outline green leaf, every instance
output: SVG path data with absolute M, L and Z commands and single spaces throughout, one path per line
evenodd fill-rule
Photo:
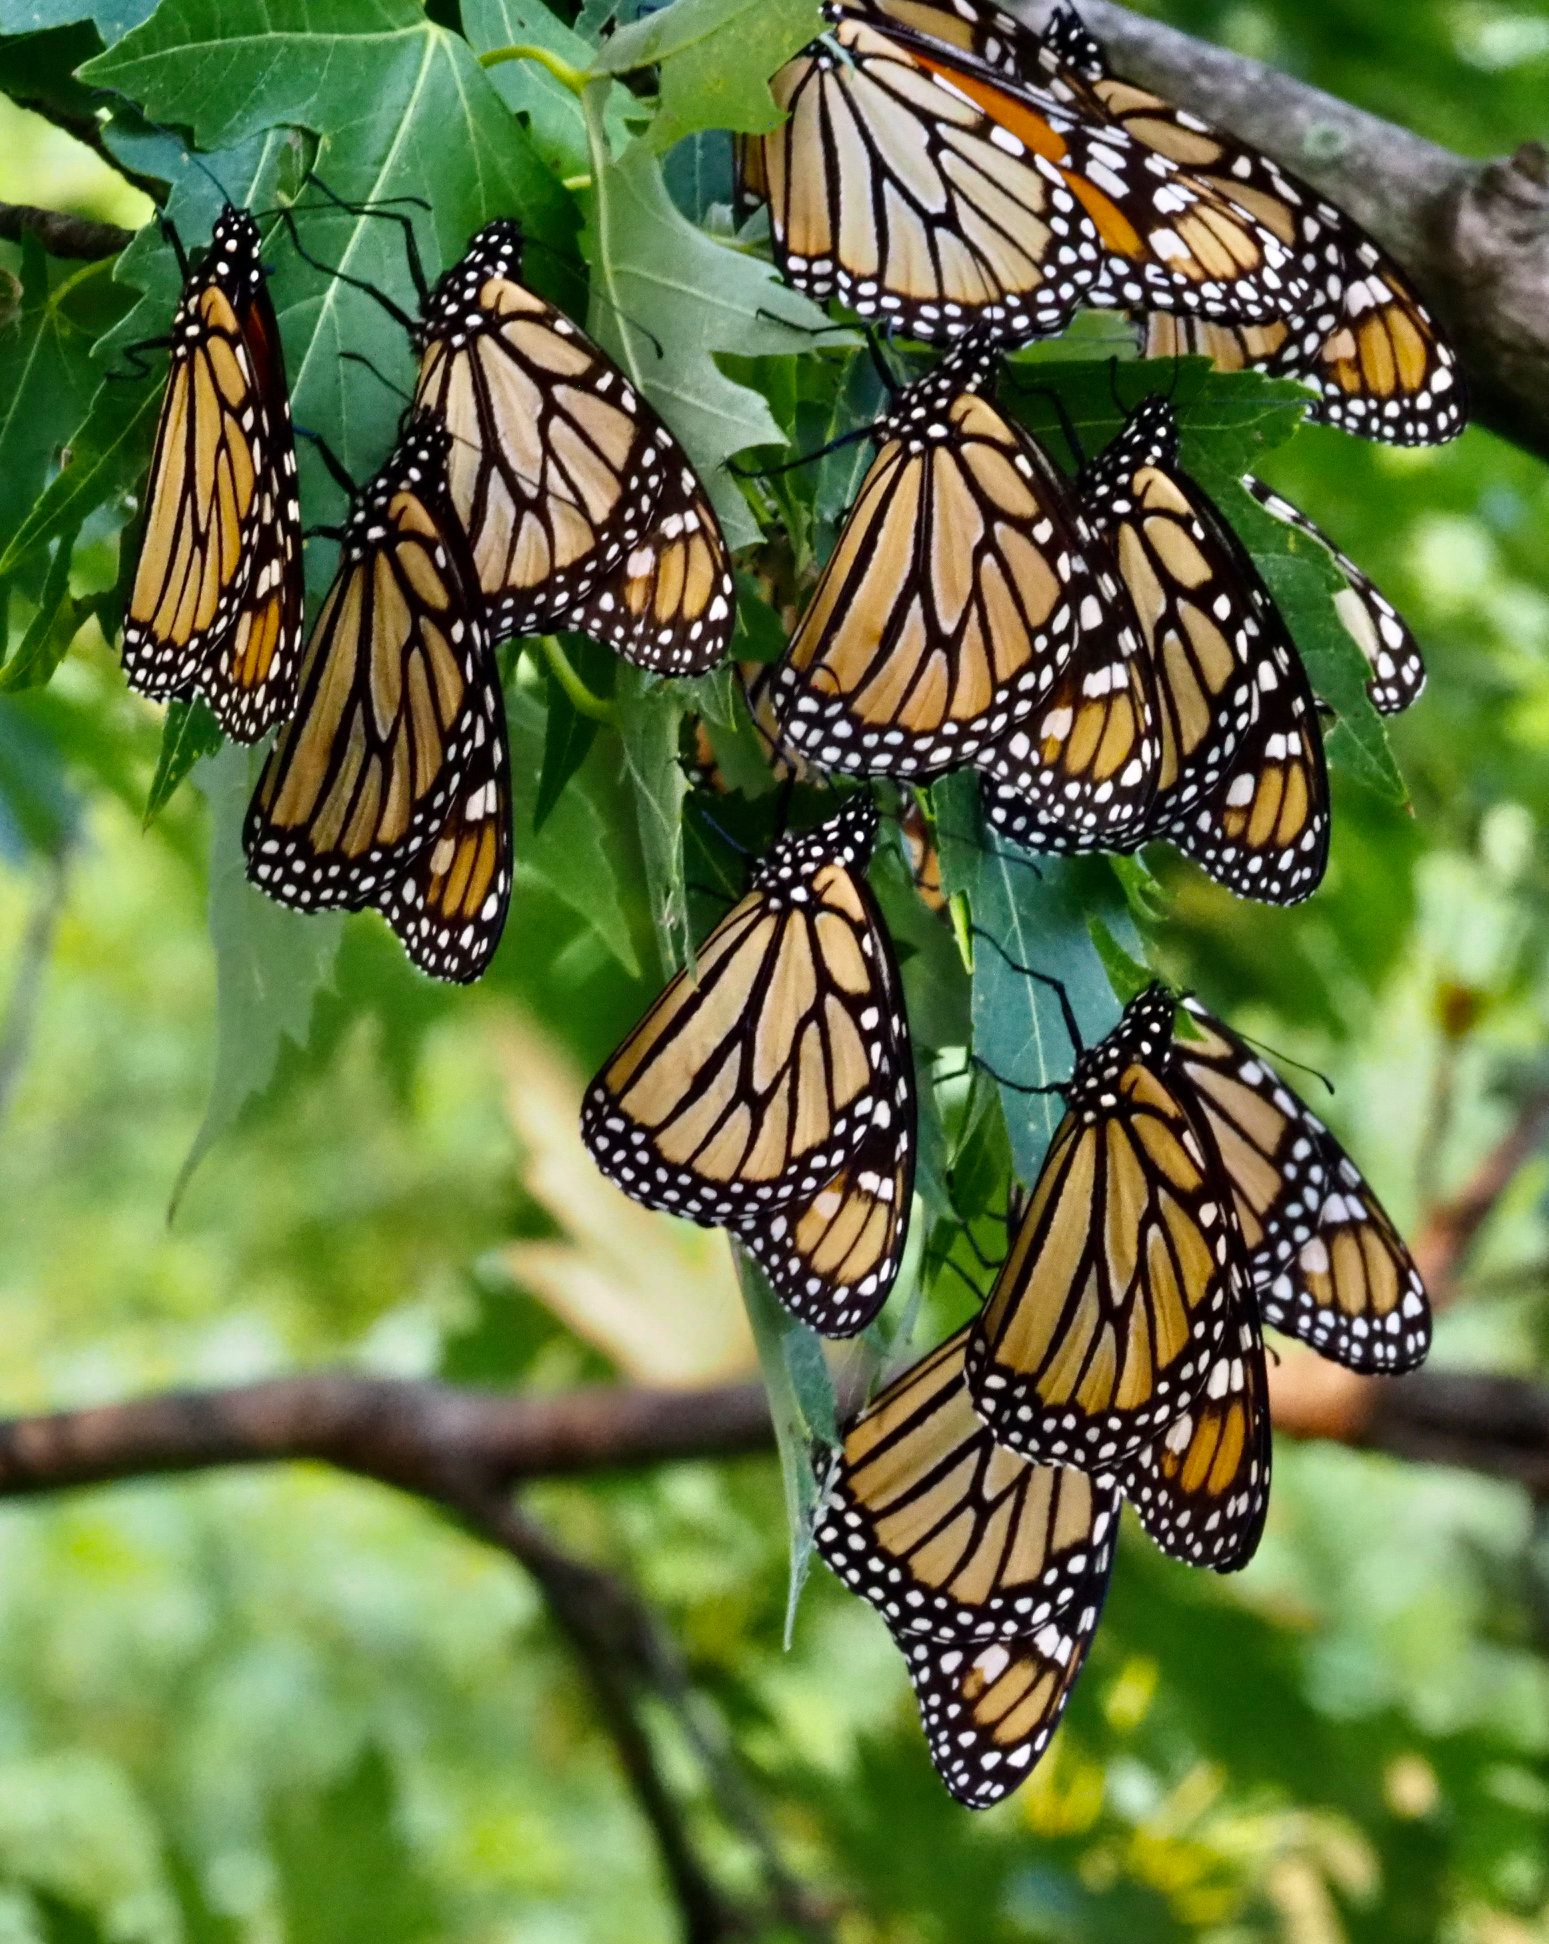
M 145 827 L 154 821 L 198 762 L 222 749 L 224 737 L 217 720 L 201 698 L 188 702 L 175 699 L 168 704 L 158 758 L 145 806 L 143 820 Z
M 598 723 L 575 708 L 562 687 L 551 673 L 546 673 L 546 703 L 543 751 L 536 799 L 532 819 L 535 832 L 541 828 L 568 783 L 583 762 L 595 739 Z
M 508 697 L 508 719 L 512 749 L 516 865 L 518 872 L 537 878 L 583 919 L 628 973 L 638 976 L 639 961 L 626 914 L 614 847 L 609 843 L 610 805 L 601 799 L 596 775 L 578 771 L 538 827 L 535 819 L 542 755 L 547 734 L 546 713 L 533 689 L 517 685 Z
M 770 264 L 744 255 L 693 227 L 670 202 L 658 160 L 639 142 L 611 160 L 601 124 L 602 84 L 593 84 L 587 95 L 594 183 L 582 247 L 594 271 L 591 329 L 656 406 L 688 452 L 712 496 L 732 548 L 750 544 L 759 534 L 742 494 L 724 467 L 728 457 L 751 446 L 783 443 L 783 437 L 764 397 L 727 377 L 715 363 L 715 353 L 773 357 L 811 348 L 810 333 L 827 325 L 823 313 L 779 281 Z
M 974 1051 L 998 1080 L 1017 1172 L 1022 1181 L 1032 1183 L 1064 1107 L 1056 1094 L 1028 1094 L 1023 1089 L 1060 1083 L 1069 1078 L 1075 1053 L 1057 993 L 1018 967 L 1030 967 L 1062 982 L 1085 1046 L 1112 1029 L 1120 1010 L 1090 924 L 1100 917 L 1109 936 L 1127 944 L 1134 937 L 1112 875 L 1099 860 L 1032 858 L 999 838 L 990 840 L 978 861 L 968 893 L 975 929 L 972 1001 Z
M 45 685 L 63 659 L 84 618 L 83 610 L 71 599 L 69 587 L 70 566 L 77 535 L 74 529 L 63 532 L 57 540 L 33 617 L 14 654 L 0 669 L 0 693 L 10 693 Z
M 546 163 L 563 177 L 584 174 L 589 166 L 586 123 L 579 97 L 538 61 L 505 61 L 487 70 L 496 90 L 511 109 L 524 118 L 535 147 Z M 464 0 L 461 23 L 470 43 L 479 55 L 515 45 L 539 45 L 568 65 L 584 73 L 592 67 L 596 45 L 573 30 L 537 0 Z M 606 109 L 610 137 L 622 145 L 629 133 L 624 111 L 631 98 L 616 89 Z
M 655 678 L 628 664 L 620 667 L 616 696 L 626 768 L 633 792 L 650 904 L 664 972 L 669 975 L 692 956 L 681 822 L 690 784 L 679 760 L 681 731 L 687 705 L 681 686 Z
M 234 1126 L 245 1108 L 267 1089 L 287 1040 L 304 1047 L 310 1030 L 315 1002 L 330 983 L 343 925 L 342 912 L 302 913 L 271 901 L 247 881 L 241 838 L 242 823 L 251 789 L 254 752 L 232 743 L 204 762 L 198 776 L 210 815 L 209 926 L 216 967 L 216 1051 L 208 1105 L 172 1190 L 168 1220 L 173 1218 L 196 1169 L 218 1140 Z
M 596 72 L 618 75 L 653 65 L 660 68 L 658 114 L 647 136 L 653 149 L 664 150 L 682 137 L 708 128 L 764 133 L 778 126 L 783 116 L 768 87 L 769 76 L 823 30 L 819 0 L 674 0 L 674 4 L 625 26 L 606 43 L 596 63 Z
M 19 309 L 0 329 L 0 573 L 9 572 L 39 540 L 18 548 L 18 536 L 33 523 L 60 451 L 70 442 L 97 385 L 89 360 L 90 339 L 73 319 L 63 288 L 79 276 L 79 265 L 66 272 L 52 266 L 35 240 L 26 239 L 22 246 L 22 299 Z M 51 527 L 43 540 L 79 524 L 90 505 L 80 504 L 76 513 Z M 73 465 L 52 482 L 57 487 L 70 477 Z M 106 282 L 106 265 L 95 273 Z
M 782 1475 L 790 1543 L 790 1569 L 785 1628 L 785 1646 L 790 1647 L 797 1608 L 810 1564 L 819 1491 L 811 1454 L 814 1440 L 837 1444 L 837 1406 L 827 1366 L 815 1334 L 797 1321 L 778 1300 L 755 1261 L 735 1244 L 733 1252 L 768 1397 Z
M 32 33 L 86 20 L 94 25 L 103 43 L 109 46 L 146 19 L 154 10 L 158 0 L 22 0 L 18 11 L 6 10 L 5 23 L 7 33 Z

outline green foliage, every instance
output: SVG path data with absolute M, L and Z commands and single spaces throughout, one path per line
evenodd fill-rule
M 1549 975 L 1549 595 L 1544 468 L 1477 433 L 1445 452 L 1395 455 L 1304 425 L 1294 387 L 1109 358 L 1085 332 L 1020 362 L 1006 396 L 1066 464 L 1047 382 L 1094 450 L 1146 388 L 1174 394 L 1190 465 L 1256 557 L 1336 722 L 1334 861 L 1321 895 L 1294 913 L 1239 905 L 1172 857 L 1031 864 L 986 842 L 971 777 L 929 791 L 952 913 L 927 912 L 889 832 L 872 878 L 900 952 L 921 1077 L 920 1209 L 907 1272 L 876 1341 L 825 1355 L 750 1276 L 754 1337 L 713 1374 L 765 1372 L 783 1457 L 546 1486 L 537 1510 L 581 1552 L 627 1565 L 660 1607 L 749 1760 L 779 1836 L 855 1944 L 1526 1939 L 1548 1909 L 1542 1534 L 1511 1488 L 1370 1455 L 1281 1443 L 1267 1545 L 1239 1581 L 1204 1584 L 1128 1535 L 1092 1664 L 1049 1759 L 1011 1805 L 981 1820 L 952 1809 L 929 1770 L 898 1657 L 879 1622 L 809 1563 L 814 1443 L 832 1437 L 835 1395 L 959 1321 L 1003 1246 L 1008 1186 L 1034 1173 L 1058 1103 L 1017 1089 L 1064 1079 L 1072 1056 L 1057 1001 L 1006 957 L 1064 978 L 1088 1040 L 1156 968 L 1340 1084 L 1327 1111 L 1404 1223 L 1465 1182 L 1541 1069 Z M 741 885 L 742 862 L 704 817 L 756 852 L 775 833 L 782 803 L 729 685 L 664 685 L 565 643 L 604 719 L 528 650 L 508 667 L 518 885 L 506 946 L 479 992 L 442 992 L 412 974 L 376 919 L 282 912 L 244 884 L 237 833 L 253 770 L 198 706 L 154 710 L 124 694 L 114 625 L 165 362 L 128 346 L 165 333 L 178 283 L 172 248 L 149 226 L 114 265 L 83 266 L 0 245 L 0 994 L 20 988 L 40 915 L 58 923 L 29 1046 L 0 1018 L 7 1410 L 26 1411 L 341 1360 L 526 1391 L 634 1375 L 625 1333 L 650 1269 L 613 1195 L 575 1155 L 582 1083 Z M 657 1860 L 583 1686 L 515 1570 L 430 1513 L 357 1482 L 279 1471 L 9 1506 L 0 1524 L 0 1937 L 128 1944 L 324 1944 L 361 1937 L 665 1944 L 679 1933 Z M 306 250 L 414 309 L 400 226 L 322 206 L 308 169 L 350 200 L 402 197 L 431 276 L 492 216 L 517 214 L 536 239 L 530 273 L 605 341 L 684 440 L 739 548 L 740 653 L 768 660 L 784 633 L 762 590 L 808 586 L 871 459 L 865 440 L 757 484 L 726 467 L 787 459 L 873 421 L 885 397 L 873 363 L 728 231 L 725 129 L 769 126 L 768 74 L 811 24 L 810 1 L 682 0 L 603 37 L 601 1 L 561 17 L 535 1 L 29 0 L 5 14 L 0 88 L 87 121 L 197 247 L 225 193 L 263 211 L 294 200 Z M 1547 72 L 1544 8 L 1225 6 L 1171 11 L 1476 154 L 1531 134 Z M 311 268 L 265 223 L 297 417 L 363 477 L 388 449 L 412 366 L 401 328 L 367 293 Z M 1542 1161 L 1497 1213 L 1437 1348 L 1442 1363 L 1535 1369 L 1548 1343 Z M 1236 480 L 1259 468 L 1339 539 L 1411 617 L 1434 670 L 1431 693 L 1390 729 L 1369 710 L 1326 558 L 1243 496 Z M 8 198 L 65 202 L 66 165 L 95 168 L 80 206 L 128 223 L 145 213 L 111 173 L 17 116 Z M 697 1232 L 680 1258 L 714 1265 L 651 1329 L 691 1369 L 733 1271 Z M 684 768 L 702 714 L 732 793 L 707 804 Z M 306 518 L 336 518 L 336 487 L 304 446 Z M 528 44 L 589 80 L 582 96 L 540 62 L 477 57 Z M 734 1879 L 748 1860 L 696 1803 L 706 1841 Z M 558 1262 L 593 1312 L 555 1304 L 542 1266 Z M 310 545 L 313 608 L 333 559 Z M 751 549 L 788 535 L 791 564 Z

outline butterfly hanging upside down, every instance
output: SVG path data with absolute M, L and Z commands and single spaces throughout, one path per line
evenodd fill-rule
M 448 436 L 432 419 L 413 419 L 377 476 L 358 496 L 342 536 L 340 565 L 308 641 L 294 714 L 266 760 L 243 831 L 250 878 L 271 896 L 302 909 L 377 907 L 385 915 L 415 963 L 433 976 L 467 983 L 486 970 L 504 928 L 511 886 L 511 812 L 505 707 L 467 544 L 447 491 Z
M 293 701 L 302 625 L 301 535 L 290 411 L 278 325 L 267 289 L 257 224 L 248 212 L 227 206 L 216 220 L 210 244 L 186 274 L 171 334 L 170 366 L 146 490 L 139 556 L 124 623 L 123 662 L 129 685 L 155 699 L 202 693 L 228 736 L 251 743 L 289 713 Z
M 792 1312 L 825 1335 L 853 1335 L 880 1310 L 893 1283 L 906 1239 L 914 1172 L 915 1102 L 912 1056 L 892 946 L 863 876 L 879 821 L 870 795 L 860 794 L 814 831 L 782 838 L 756 868 L 749 891 L 698 949 L 693 967 L 677 976 L 602 1068 L 583 1102 L 582 1136 L 601 1170 L 641 1204 L 728 1229 L 755 1256 Z

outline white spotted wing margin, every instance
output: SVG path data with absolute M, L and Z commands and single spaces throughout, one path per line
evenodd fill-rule
M 932 1761 L 951 1795 L 965 1807 L 981 1811 L 996 1805 L 1023 1783 L 1047 1748 L 1075 1686 L 1098 1625 L 1110 1577 L 1111 1559 L 1089 1577 L 1060 1613 L 1023 1638 L 982 1643 L 913 1639 L 903 1645 Z

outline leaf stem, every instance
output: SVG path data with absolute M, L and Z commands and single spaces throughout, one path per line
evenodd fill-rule
M 557 81 L 578 97 L 583 95 L 589 77 L 582 71 L 540 45 L 533 43 L 518 43 L 486 51 L 478 57 L 480 66 L 488 68 L 515 61 L 534 61 L 546 68 Z
M 971 976 L 974 968 L 974 955 L 972 935 L 972 923 L 967 896 L 962 891 L 951 894 L 949 905 L 953 932 L 965 971 Z
M 617 710 L 611 702 L 593 692 L 578 674 L 558 640 L 552 634 L 539 637 L 539 644 L 549 670 L 577 713 L 602 724 L 618 726 Z

